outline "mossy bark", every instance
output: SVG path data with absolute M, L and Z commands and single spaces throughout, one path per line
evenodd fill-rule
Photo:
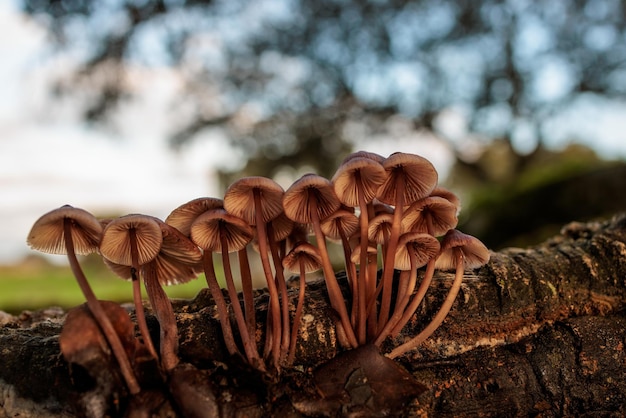
M 399 416 L 622 416 L 626 415 L 626 315 L 626 213 L 603 222 L 567 224 L 559 235 L 536 247 L 525 249 L 508 249 L 493 254 L 487 266 L 466 274 L 461 292 L 448 318 L 432 337 L 416 350 L 396 360 L 428 388 L 419 397 L 391 412 Z M 347 410 L 317 407 L 319 399 L 311 379 L 311 371 L 341 351 L 334 325 L 336 316 L 330 309 L 323 282 L 311 282 L 308 288 L 294 370 L 285 370 L 281 378 L 271 381 L 252 374 L 227 357 L 209 292 L 202 292 L 193 301 L 176 301 L 174 305 L 179 327 L 181 361 L 195 365 L 212 382 L 217 410 L 225 416 L 243 413 L 248 416 L 299 416 L 340 413 Z M 70 367 L 59 353 L 58 339 L 64 316 L 54 310 L 34 320 L 29 314 L 3 320 L 6 324 L 0 328 L 0 416 L 72 416 L 96 412 L 96 405 L 109 414 L 119 411 L 134 404 L 125 399 L 126 393 L 121 388 L 109 388 L 103 393 L 75 367 Z M 438 308 L 452 280 L 452 273 L 437 273 L 423 305 L 398 337 L 384 342 L 382 349 L 387 352 L 421 329 Z M 267 306 L 267 294 L 259 290 L 256 300 L 258 330 L 257 340 L 261 345 Z M 165 395 L 154 407 L 156 416 L 175 416 L 177 411 Z M 360 412 L 375 417 L 377 412 L 363 407 Z M 296 288 L 290 289 L 295 302 Z

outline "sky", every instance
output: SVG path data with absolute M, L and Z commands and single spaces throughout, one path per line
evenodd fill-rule
M 98 215 L 145 213 L 164 219 L 173 208 L 192 199 L 203 196 L 218 196 L 218 185 L 213 174 L 220 168 L 235 169 L 244 161 L 217 133 L 192 142 L 176 154 L 167 145 L 168 126 L 173 122 L 167 118 L 170 101 L 183 86 L 175 71 L 165 67 L 135 67 L 129 74 L 139 98 L 131 103 L 116 117 L 114 128 L 98 129 L 86 125 L 81 119 L 75 103 L 54 100 L 48 95 L 51 78 L 70 70 L 75 63 L 68 56 L 52 57 L 48 55 L 45 30 L 19 12 L 15 1 L 0 2 L 0 79 L 4 81 L 0 100 L 0 265 L 14 263 L 32 252 L 25 241 L 31 226 L 40 215 L 65 204 L 82 208 Z M 600 99 L 589 97 L 572 107 L 590 117 L 582 119 L 573 114 L 556 121 L 553 147 L 565 146 L 574 133 L 597 132 L 593 137 L 604 139 L 592 142 L 601 156 L 626 158 L 626 103 L 607 111 Z M 413 152 L 417 133 L 407 130 L 402 135 L 403 125 L 400 120 L 397 125 L 401 134 L 392 139 L 388 137 L 361 138 L 356 147 L 384 155 L 397 151 Z M 435 138 L 421 138 L 424 144 L 424 156 L 430 159 L 443 176 L 453 160 L 446 147 Z M 460 113 L 453 110 L 444 113 L 449 137 L 467 135 Z

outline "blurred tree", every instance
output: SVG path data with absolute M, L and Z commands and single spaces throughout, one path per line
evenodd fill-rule
M 415 129 L 429 129 L 448 141 L 462 161 L 465 151 L 463 139 L 470 133 L 487 138 L 498 137 L 513 145 L 532 144 L 527 149 L 540 150 L 547 121 L 586 94 L 616 97 L 626 92 L 626 53 L 625 8 L 620 0 L 477 0 L 436 0 L 404 1 L 328 0 L 293 2 L 286 0 L 249 1 L 245 0 L 107 0 L 23 0 L 24 11 L 46 23 L 59 46 L 76 49 L 84 64 L 73 76 L 58 84 L 57 94 L 67 94 L 89 86 L 84 116 L 91 121 L 105 120 L 119 102 L 132 96 L 132 89 L 124 78 L 129 64 L 177 66 L 187 87 L 177 106 L 188 111 L 171 140 L 174 147 L 181 146 L 208 128 L 221 128 L 250 159 L 243 172 L 273 176 L 284 166 L 309 165 L 323 175 L 329 175 L 357 135 L 373 134 L 388 127 L 382 122 L 399 113 L 414 123 Z M 441 120 L 455 108 L 468 123 L 453 130 Z M 533 154 L 515 152 L 510 163 L 517 170 L 532 158 Z M 489 175 L 479 165 L 467 165 L 478 179 Z

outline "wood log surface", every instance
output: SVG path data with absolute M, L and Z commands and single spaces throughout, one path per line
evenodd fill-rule
M 480 269 L 466 272 L 461 292 L 444 324 L 416 350 L 396 360 L 427 388 L 415 398 L 390 410 L 375 410 L 353 398 L 345 405 L 330 404 L 319 396 L 311 377 L 314 370 L 343 351 L 336 334 L 334 315 L 329 306 L 323 281 L 309 282 L 295 366 L 269 382 L 226 356 L 215 308 L 208 291 L 202 291 L 195 299 L 173 301 L 179 329 L 180 359 L 202 373 L 187 379 L 184 369 L 177 376 L 191 386 L 201 375 L 211 382 L 216 409 L 210 413 L 225 416 L 386 416 L 463 417 L 571 416 L 606 417 L 626 416 L 626 250 L 626 214 L 619 214 L 605 221 L 566 224 L 560 234 L 537 246 L 523 249 L 509 248 L 492 254 L 490 262 Z M 154 390 L 141 396 L 154 397 L 152 412 L 132 407 L 134 400 L 129 400 L 114 370 L 103 381 L 95 381 L 74 365 L 69 365 L 59 352 L 59 337 L 66 313 L 57 307 L 15 316 L 0 313 L 0 417 L 147 416 L 182 416 L 171 400 L 172 395 Z M 420 330 L 439 307 L 453 278 L 451 273 L 437 272 L 423 305 L 398 337 L 383 342 L 382 353 L 387 353 Z M 268 296 L 261 288 L 256 297 L 258 326 L 257 341 L 262 344 Z M 149 315 L 151 329 L 158 338 L 158 323 Z M 290 280 L 290 294 L 295 300 L 297 280 Z

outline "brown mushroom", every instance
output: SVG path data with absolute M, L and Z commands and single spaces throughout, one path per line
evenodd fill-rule
M 331 215 L 340 207 L 340 203 L 329 180 L 314 174 L 306 174 L 291 185 L 284 195 L 283 202 L 285 213 L 289 218 L 299 223 L 311 224 L 315 233 L 316 241 L 321 257 L 325 281 L 332 307 L 337 311 L 348 340 L 353 347 L 357 347 L 358 343 L 351 324 L 344 299 L 329 258 L 324 235 L 321 229 L 321 221 Z
M 223 200 L 221 199 L 209 197 L 203 197 L 194 199 L 179 206 L 170 213 L 165 220 L 166 223 L 176 228 L 185 236 L 189 237 L 191 225 L 196 218 L 203 213 L 210 210 L 223 208 Z
M 342 245 L 346 273 L 350 285 L 352 296 L 352 300 L 351 319 L 354 327 L 358 326 L 359 318 L 359 314 L 358 309 L 360 305 L 360 298 L 366 295 L 361 296 L 361 287 L 366 287 L 364 282 L 359 283 L 357 279 L 356 265 L 351 261 L 352 252 L 352 248 L 350 244 L 350 237 L 354 235 L 359 229 L 359 221 L 352 211 L 343 209 L 339 209 L 329 217 L 322 221 L 321 225 L 322 231 L 329 240 L 340 240 Z M 357 337 L 362 345 L 365 341 L 365 334 L 362 342 L 357 329 Z M 365 333 L 365 329 L 363 329 L 363 335 Z M 365 312 L 365 306 L 362 311 Z M 365 322 L 363 318 L 364 325 L 365 327 Z
M 195 243 L 206 251 L 221 253 L 227 287 L 233 309 L 240 333 L 247 359 L 252 366 L 262 370 L 264 367 L 257 351 L 254 335 L 250 335 L 246 320 L 239 301 L 230 265 L 229 252 L 243 250 L 253 237 L 253 229 L 242 219 L 228 213 L 222 209 L 216 209 L 204 213 L 197 218 L 191 226 L 191 238 Z
M 367 240 L 369 215 L 367 205 L 374 199 L 379 188 L 386 178 L 387 174 L 381 163 L 370 158 L 354 157 L 343 163 L 336 172 L 332 180 L 333 186 L 340 201 L 345 205 L 352 207 L 358 207 L 360 211 L 359 219 L 360 223 L 360 243 L 362 247 L 359 274 L 359 282 L 363 284 L 359 289 L 358 302 L 359 300 L 357 334 L 360 344 L 365 344 L 366 323 L 365 319 L 367 284 L 374 287 L 375 279 L 367 277 L 368 271 L 367 267 L 368 263 L 366 247 L 368 244 Z
M 299 285 L 298 300 L 294 316 L 288 353 L 286 363 L 289 367 L 293 362 L 295 357 L 295 350 L 297 339 L 304 303 L 306 283 L 306 274 L 319 270 L 321 267 L 321 260 L 317 248 L 307 242 L 302 242 L 298 244 L 284 257 L 282 262 L 285 269 L 299 274 Z
M 162 245 L 158 254 L 154 259 L 143 266 L 143 274 L 145 289 L 160 326 L 160 341 L 161 363 L 165 371 L 170 372 L 179 363 L 178 352 L 178 330 L 172 304 L 161 286 L 188 282 L 196 277 L 195 267 L 201 262 L 202 253 L 195 244 L 175 228 L 155 218 L 161 229 L 163 237 Z
M 131 394 L 139 393 L 140 388 L 127 355 L 118 335 L 92 290 L 83 272 L 75 254 L 86 254 L 97 251 L 102 235 L 102 226 L 95 217 L 84 210 L 66 205 L 60 208 L 46 213 L 35 222 L 28 236 L 27 241 L 31 248 L 42 252 L 56 254 L 67 254 L 70 266 L 90 310 L 110 345 Z
M 421 199 L 415 202 L 407 209 L 401 222 L 403 231 L 423 232 L 435 236 L 442 236 L 449 230 L 455 228 L 458 222 L 457 215 L 457 207 L 447 199 L 431 195 L 431 196 Z
M 443 198 L 447 200 L 454 205 L 457 209 L 457 215 L 460 210 L 461 206 L 460 199 L 451 191 L 445 188 L 437 186 L 431 191 L 430 196 L 434 196 Z
M 409 232 L 401 235 L 396 253 L 394 268 L 401 271 L 401 277 L 396 295 L 394 310 L 390 319 L 374 341 L 375 346 L 379 346 L 386 337 L 389 336 L 397 322 L 402 318 L 417 281 L 417 269 L 425 265 L 431 260 L 435 259 L 440 250 L 440 245 L 438 240 L 433 236 L 429 234 L 417 232 Z
M 111 220 L 104 229 L 100 246 L 100 252 L 103 257 L 112 263 L 131 267 L 131 277 L 133 288 L 133 298 L 137 323 L 145 344 L 150 353 L 156 358 L 158 357 L 152 341 L 146 321 L 141 292 L 141 284 L 139 280 L 140 267 L 154 259 L 159 253 L 163 240 L 161 229 L 155 219 L 151 216 L 138 214 L 131 214 Z
M 394 153 L 383 162 L 383 166 L 389 175 L 378 191 L 377 198 L 382 202 L 394 206 L 394 217 L 383 265 L 392 267 L 401 230 L 401 221 L 404 211 L 404 207 L 424 197 L 428 196 L 437 184 L 438 176 L 436 170 L 428 160 L 418 155 L 402 153 Z M 389 314 L 392 294 L 393 268 L 384 268 L 383 273 L 383 286 L 381 303 L 379 313 L 378 327 L 383 328 L 389 318 Z
M 224 196 L 224 208 L 230 213 L 244 220 L 250 225 L 255 226 L 258 238 L 259 252 L 270 296 L 270 308 L 268 312 L 268 318 L 272 323 L 272 341 L 267 347 L 272 353 L 273 363 L 277 368 L 280 363 L 281 351 L 281 342 L 283 331 L 284 315 L 281 316 L 281 307 L 278 290 L 268 256 L 272 252 L 269 248 L 270 244 L 267 232 L 267 223 L 278 216 L 283 211 L 282 202 L 284 191 L 280 185 L 270 179 L 262 177 L 247 177 L 239 180 L 230 185 Z M 285 294 L 283 298 L 286 304 Z
M 395 358 L 415 348 L 430 336 L 441 324 L 449 312 L 460 289 L 465 269 L 472 269 L 477 268 L 487 263 L 490 257 L 489 250 L 476 238 L 453 229 L 447 232 L 442 241 L 440 254 L 435 264 L 437 268 L 456 271 L 453 283 L 449 291 L 440 308 L 431 321 L 419 334 L 403 344 L 395 348 L 389 355 L 390 358 Z

